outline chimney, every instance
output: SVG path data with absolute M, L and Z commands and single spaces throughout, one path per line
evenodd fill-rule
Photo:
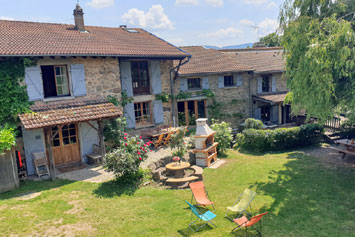
M 86 30 L 85 31 L 84 19 L 83 14 L 84 16 L 83 10 L 78 3 L 77 5 L 76 3 L 76 7 L 73 12 L 75 23 L 75 29 L 80 31 L 81 32 L 85 32 Z

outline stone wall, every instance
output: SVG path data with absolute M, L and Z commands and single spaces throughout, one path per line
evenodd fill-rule
M 161 74 L 162 92 L 164 93 L 171 94 L 170 72 L 170 71 L 173 67 L 173 61 L 169 60 L 162 60 L 160 64 Z M 172 104 L 170 99 L 168 103 L 163 103 L 164 121 L 164 125 L 173 125 L 172 116 Z
M 222 104 L 221 113 L 223 116 L 222 120 L 231 123 L 231 126 L 234 128 L 238 127 L 245 119 L 249 117 L 249 79 L 250 75 L 247 73 L 242 73 L 243 81 L 243 85 L 238 87 L 234 87 L 218 88 L 218 77 L 225 74 L 218 74 L 208 75 L 209 83 L 209 89 L 215 93 L 215 100 Z M 174 90 L 175 95 L 180 94 L 180 80 L 176 80 Z M 206 98 L 207 100 L 207 106 L 212 104 L 213 102 L 211 98 Z M 212 116 L 209 113 L 209 109 L 207 108 L 207 112 L 209 119 Z M 199 78 L 207 77 L 207 75 L 204 75 Z M 194 95 L 196 95 L 196 92 L 190 92 Z M 184 77 L 187 78 L 192 78 L 190 77 Z

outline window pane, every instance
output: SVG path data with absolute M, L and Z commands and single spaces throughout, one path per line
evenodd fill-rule
M 71 129 L 70 132 L 70 136 L 72 136 L 76 135 L 76 130 L 75 129 Z
M 70 138 L 70 142 L 71 144 L 75 144 L 76 142 L 76 137 L 75 136 Z
M 63 130 L 63 137 L 68 137 L 69 135 L 69 134 L 68 130 Z
M 63 138 L 63 143 L 64 145 L 68 145 L 69 143 L 69 138 Z
M 188 79 L 188 89 L 190 90 L 197 89 L 201 89 L 201 83 L 200 78 L 195 78 L 191 79 Z
M 60 146 L 60 144 L 59 140 L 53 140 L 53 146 L 58 147 L 56 146 Z

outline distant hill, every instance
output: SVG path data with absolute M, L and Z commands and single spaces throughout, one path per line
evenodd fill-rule
M 253 46 L 253 43 L 244 43 L 246 44 L 234 45 L 233 45 L 221 47 L 206 45 L 203 46 L 210 49 L 237 49 L 248 48 L 248 46 L 251 47 Z

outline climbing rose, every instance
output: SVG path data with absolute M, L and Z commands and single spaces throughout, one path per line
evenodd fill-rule
M 129 133 L 124 133 L 125 136 L 129 135 L 127 134 Z
M 125 142 L 125 146 L 128 146 L 127 142 L 126 144 Z
M 140 151 L 139 153 L 138 151 L 138 155 L 141 155 Z
M 127 137 L 124 137 L 124 140 L 127 140 Z
M 142 157 L 139 157 L 139 160 L 142 160 Z
M 140 139 L 142 139 L 142 136 L 139 136 Z

